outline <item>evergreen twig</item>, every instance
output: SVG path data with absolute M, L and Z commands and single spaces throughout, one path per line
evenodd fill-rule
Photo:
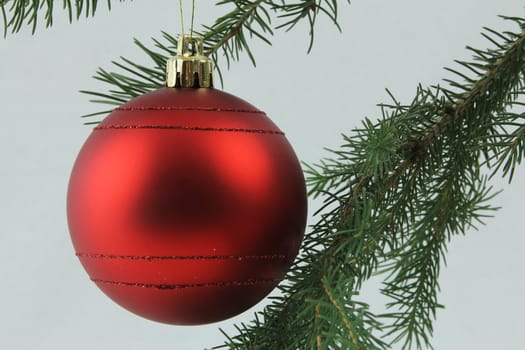
M 290 29 L 306 17 L 310 26 L 310 35 L 312 41 L 318 12 L 325 13 L 339 27 L 337 20 L 337 0 L 305 0 L 289 4 L 281 1 L 261 0 L 221 0 L 216 3 L 221 6 L 234 5 L 234 10 L 221 17 L 211 26 L 205 26 L 202 34 L 205 39 L 205 53 L 211 57 L 217 63 L 221 52 L 229 67 L 230 62 L 239 60 L 241 53 L 245 52 L 255 66 L 255 58 L 248 43 L 251 37 L 256 37 L 270 45 L 273 32 L 271 13 L 277 13 L 278 18 L 286 18 L 285 22 L 275 27 Z M 94 78 L 110 85 L 113 89 L 106 93 L 82 90 L 82 92 L 95 97 L 94 102 L 105 104 L 118 104 L 135 97 L 145 92 L 159 88 L 164 85 L 165 63 L 169 57 L 176 54 L 177 42 L 176 37 L 166 32 L 162 32 L 162 39 L 153 39 L 154 49 L 147 48 L 144 44 L 135 39 L 135 43 L 153 63 L 152 67 L 137 64 L 121 56 L 121 62 L 112 61 L 114 65 L 124 73 L 110 72 L 101 68 L 97 72 Z M 103 111 L 82 116 L 87 117 L 103 115 Z M 218 64 L 215 64 L 222 83 L 222 75 Z M 298 12 L 302 7 L 302 13 Z M 293 18 L 287 18 L 293 14 Z M 97 123 L 93 121 L 88 124 Z
M 26 25 L 30 26 L 33 34 L 35 33 L 41 13 L 43 11 L 44 23 L 46 27 L 52 27 L 54 16 L 54 0 L 0 0 L 0 7 L 2 14 L 4 25 L 4 37 L 8 32 L 17 33 Z M 62 9 L 66 12 L 70 22 L 83 16 L 87 17 L 94 16 L 98 6 L 98 0 L 62 0 Z M 111 9 L 111 0 L 106 0 L 108 9 Z M 126 0 L 117 0 L 122 2 Z
M 283 296 L 275 301 L 260 314 L 256 323 L 241 326 L 239 336 L 232 337 L 220 348 L 239 349 L 317 349 L 321 343 L 323 349 L 384 349 L 389 347 L 376 337 L 375 333 L 394 342 L 403 342 L 404 349 L 429 347 L 436 310 L 440 306 L 437 300 L 439 270 L 444 258 L 448 241 L 456 234 L 464 233 L 495 210 L 487 203 L 495 196 L 480 168 L 485 156 L 487 166 L 507 164 L 506 169 L 513 169 L 523 156 L 524 133 L 523 114 L 510 114 L 509 109 L 523 104 L 519 99 L 525 92 L 523 84 L 525 76 L 525 46 L 524 19 L 512 18 L 522 28 L 520 32 L 501 34 L 490 30 L 484 33 L 497 44 L 495 49 L 476 50 L 476 62 L 462 62 L 474 75 L 456 71 L 464 83 L 451 81 L 451 85 L 460 89 L 420 88 L 411 104 L 404 106 L 395 100 L 392 105 L 382 105 L 383 117 L 376 124 L 368 120 L 334 153 L 335 159 L 324 160 L 318 167 L 307 166 L 311 194 L 325 196 L 326 203 L 319 220 L 304 242 L 303 253 L 288 276 L 286 286 L 282 287 Z M 341 304 L 333 295 L 343 296 L 346 316 L 368 307 L 353 299 L 359 288 L 375 271 L 387 273 L 383 293 L 392 300 L 389 304 L 391 313 L 352 320 L 353 334 L 348 333 L 348 322 L 341 315 Z M 368 331 L 384 329 L 386 333 Z M 514 130 L 507 131 L 509 125 L 514 126 Z
M 350 4 L 350 0 L 297 0 L 290 2 L 275 0 L 217 0 L 216 6 L 228 7 L 233 6 L 233 10 L 222 16 L 211 26 L 205 26 L 202 33 L 206 40 L 205 53 L 217 60 L 217 53 L 221 50 L 229 65 L 231 60 L 238 60 L 242 52 L 246 53 L 255 66 L 255 58 L 249 45 L 249 38 L 257 37 L 271 46 L 271 37 L 275 29 L 284 28 L 289 31 L 304 19 L 308 19 L 310 42 L 308 52 L 312 49 L 316 20 L 319 13 L 323 13 L 331 19 L 336 27 L 340 29 L 337 19 L 338 15 L 338 1 L 344 1 Z M 4 24 L 4 36 L 9 32 L 15 33 L 20 31 L 25 24 L 31 26 L 33 34 L 36 30 L 40 13 L 44 11 L 45 27 L 52 27 L 54 14 L 53 7 L 55 0 L 0 0 L 0 8 L 2 12 Z M 83 14 L 87 17 L 94 16 L 97 9 L 98 0 L 63 0 L 62 8 L 67 12 L 70 23 L 74 18 L 79 19 Z M 271 14 L 275 14 L 282 21 L 273 28 Z M 106 0 L 108 8 L 111 9 L 111 0 Z M 126 0 L 118 0 L 122 2 Z

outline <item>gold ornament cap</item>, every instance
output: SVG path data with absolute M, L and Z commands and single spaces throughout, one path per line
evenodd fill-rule
M 181 34 L 178 39 L 177 55 L 169 59 L 167 63 L 166 86 L 176 88 L 196 88 L 200 87 L 205 88 L 209 88 L 213 87 L 213 81 L 212 77 L 213 69 L 213 64 L 211 60 L 203 54 L 203 37 L 201 36 L 186 34 Z

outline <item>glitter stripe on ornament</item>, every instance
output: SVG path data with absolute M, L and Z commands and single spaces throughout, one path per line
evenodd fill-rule
M 199 255 L 187 256 L 153 256 L 125 255 L 103 254 L 76 253 L 76 256 L 80 258 L 93 259 L 111 259 L 134 260 L 143 260 L 147 261 L 164 260 L 286 260 L 292 257 L 283 254 L 263 255 L 229 255 L 203 256 Z
M 174 126 L 166 125 L 100 125 L 96 127 L 95 126 L 94 130 L 100 130 L 123 129 L 162 129 L 173 130 L 196 131 L 205 131 L 228 132 L 235 132 L 248 133 L 265 134 L 280 135 L 284 137 L 285 133 L 281 131 L 258 129 L 234 128 L 227 128 L 205 127 L 188 126 L 172 125 Z
M 175 290 L 193 288 L 225 287 L 252 286 L 262 284 L 273 284 L 278 283 L 281 279 L 252 279 L 236 281 L 230 281 L 187 284 L 164 284 L 142 283 L 133 282 L 115 281 L 106 280 L 91 278 L 92 281 L 96 283 L 113 285 L 117 286 L 134 287 L 164 290 Z
M 193 111 L 216 112 L 233 112 L 238 113 L 261 114 L 266 115 L 266 113 L 262 111 L 255 109 L 224 108 L 208 107 L 187 107 L 165 106 L 153 106 L 149 107 L 118 107 L 113 110 L 116 111 L 128 111 L 132 112 L 139 111 Z

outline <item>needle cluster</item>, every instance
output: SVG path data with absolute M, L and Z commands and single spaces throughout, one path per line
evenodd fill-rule
M 256 61 L 249 44 L 254 37 L 270 45 L 275 30 L 282 29 L 290 30 L 304 20 L 308 21 L 310 42 L 308 50 L 312 48 L 318 15 L 323 14 L 329 17 L 338 28 L 338 0 L 300 0 L 291 2 L 263 0 L 219 0 L 216 5 L 226 8 L 234 7 L 224 15 L 218 18 L 212 26 L 205 26 L 197 34 L 204 36 L 204 53 L 213 59 L 221 82 L 222 76 L 219 62 L 220 58 L 224 58 L 228 66 L 234 61 L 238 61 L 244 52 L 255 66 Z M 91 101 L 113 106 L 120 105 L 133 98 L 164 85 L 165 64 L 168 59 L 176 54 L 177 46 L 177 38 L 167 32 L 162 32 L 161 39 L 153 39 L 153 49 L 135 39 L 135 43 L 145 54 L 150 62 L 146 65 L 139 64 L 123 57 L 118 61 L 111 62 L 120 71 L 109 71 L 100 67 L 94 78 L 113 87 L 108 92 L 86 91 L 81 91 L 96 98 Z M 91 117 L 107 114 L 112 110 L 104 110 L 82 116 Z M 85 124 L 97 124 L 97 120 Z
M 215 5 L 226 9 L 226 13 L 217 19 L 213 25 L 204 26 L 202 30 L 195 33 L 205 36 L 205 54 L 209 56 L 216 62 L 220 57 L 224 58 L 229 66 L 232 60 L 237 62 L 243 53 L 247 55 L 254 65 L 256 61 L 250 45 L 254 38 L 259 39 L 271 46 L 271 39 L 275 31 L 281 29 L 288 31 L 304 21 L 308 22 L 309 34 L 309 43 L 308 52 L 312 47 L 314 41 L 315 27 L 319 14 L 323 14 L 330 18 L 336 27 L 340 29 L 337 21 L 338 13 L 338 2 L 343 1 L 350 4 L 350 0 L 295 0 L 290 1 L 278 0 L 217 0 Z M 26 25 L 31 26 L 33 34 L 36 31 L 40 16 L 44 18 L 44 23 L 46 27 L 52 26 L 55 13 L 54 0 L 0 0 L 0 8 L 2 12 L 4 24 L 4 34 L 18 32 Z M 83 16 L 94 16 L 99 6 L 99 0 L 62 0 L 62 8 L 67 14 L 70 22 Z M 168 56 L 172 55 L 175 50 L 172 46 L 174 38 L 168 38 Z M 108 9 L 111 9 L 111 0 L 106 0 Z M 166 49 L 164 45 L 160 43 L 160 49 Z M 222 81 L 221 70 L 217 71 Z M 126 0 L 117 0 L 121 2 Z
M 41 16 L 46 27 L 50 27 L 53 23 L 55 2 L 54 0 L 0 0 L 0 11 L 1 9 L 4 25 L 4 37 L 9 32 L 14 33 L 18 32 L 26 25 L 30 26 L 33 33 L 35 32 Z M 78 20 L 82 16 L 89 17 L 94 16 L 99 4 L 99 0 L 63 0 L 61 7 L 66 13 L 70 22 L 74 19 Z M 111 0 L 106 0 L 108 9 L 111 9 Z M 121 2 L 126 0 L 117 0 Z
M 204 34 L 207 44 L 206 53 L 217 59 L 217 52 L 221 50 L 229 65 L 231 59 L 238 60 L 240 53 L 245 52 L 255 65 L 255 58 L 249 46 L 249 39 L 257 38 L 270 45 L 274 30 L 282 29 L 290 30 L 306 19 L 309 26 L 309 34 L 310 40 L 309 51 L 313 45 L 316 21 L 319 14 L 326 14 L 339 29 L 337 20 L 338 12 L 338 0 L 303 0 L 287 1 L 281 0 L 277 1 L 269 0 L 221 0 L 216 5 L 229 5 L 235 8 L 217 20 L 212 26 L 205 26 Z

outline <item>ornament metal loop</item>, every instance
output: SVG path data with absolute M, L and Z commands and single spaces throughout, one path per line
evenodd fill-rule
M 197 87 L 209 88 L 213 87 L 213 78 L 212 80 L 213 65 L 212 61 L 203 53 L 203 37 L 189 34 L 179 36 L 178 41 L 178 46 L 177 55 L 169 59 L 167 63 L 166 87 L 198 88 Z

